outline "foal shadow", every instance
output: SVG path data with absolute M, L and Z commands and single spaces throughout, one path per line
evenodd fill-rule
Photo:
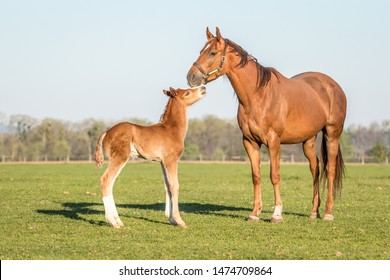
M 62 216 L 69 219 L 73 220 L 77 220 L 87 222 L 91 224 L 101 226 L 107 223 L 103 221 L 98 221 L 84 218 L 83 215 L 104 215 L 104 211 L 95 210 L 93 207 L 102 205 L 99 203 L 90 203 L 82 202 L 80 203 L 60 203 L 63 209 L 54 210 L 40 209 L 36 210 L 37 213 L 52 216 Z
M 187 213 L 203 215 L 209 215 L 225 217 L 232 218 L 244 219 L 243 215 L 233 214 L 240 211 L 244 211 L 248 212 L 252 210 L 248 208 L 219 205 L 213 204 L 191 203 L 179 203 L 180 212 Z M 123 208 L 145 210 L 149 210 L 160 211 L 164 214 L 165 208 L 165 203 L 155 203 L 153 204 L 118 204 L 117 207 Z M 234 213 L 227 213 L 232 212 Z
M 52 216 L 62 216 L 68 219 L 81 221 L 98 226 L 105 226 L 108 224 L 104 221 L 85 218 L 84 215 L 95 215 L 104 216 L 103 206 L 102 203 L 80 202 L 79 203 L 67 202 L 63 203 L 59 202 L 62 209 L 54 209 L 50 210 L 46 209 L 40 209 L 36 210 L 37 213 Z M 210 215 L 229 218 L 246 220 L 247 216 L 240 214 L 236 214 L 241 211 L 248 213 L 253 209 L 247 208 L 212 204 L 192 203 L 181 203 L 179 206 L 181 212 L 203 215 Z M 165 205 L 164 203 L 154 203 L 152 204 L 116 204 L 117 208 L 159 211 L 164 215 Z M 169 223 L 129 214 L 130 213 L 121 213 L 120 216 L 130 218 L 137 219 L 153 223 L 160 224 L 170 225 Z M 297 213 L 288 212 L 284 212 L 284 214 L 306 217 L 306 215 Z M 265 214 L 259 219 L 264 222 L 271 222 L 271 219 L 263 218 Z M 263 209 L 262 213 L 273 213 L 270 211 L 264 211 Z M 103 210 L 96 210 L 97 207 Z
M 85 218 L 85 215 L 95 215 L 104 216 L 103 206 L 101 203 L 81 202 L 77 203 L 69 202 L 57 202 L 61 205 L 60 209 L 40 209 L 36 210 L 37 213 L 52 216 L 62 216 L 68 219 L 83 221 L 94 225 L 103 226 L 108 224 L 104 221 L 99 221 L 92 219 Z M 226 212 L 250 211 L 250 208 L 235 207 L 211 204 L 193 203 L 181 203 L 179 206 L 181 212 L 205 215 L 212 215 L 224 217 L 244 219 L 242 215 L 235 214 Z M 153 204 L 116 204 L 117 208 L 159 211 L 164 215 L 165 205 L 164 203 L 155 203 Z M 120 216 L 123 217 L 138 219 L 154 223 L 170 225 L 168 222 L 163 222 L 125 213 L 121 213 Z M 103 210 L 96 210 L 97 207 L 101 208 Z

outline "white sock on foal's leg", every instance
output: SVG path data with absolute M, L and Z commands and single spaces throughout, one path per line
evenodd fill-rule
M 122 226 L 123 226 L 123 224 L 119 217 L 115 204 L 113 196 L 114 195 L 111 195 L 103 197 L 103 202 L 105 210 L 105 217 L 108 222 L 111 223 L 114 227 L 118 228 Z
M 283 221 L 282 214 L 282 207 L 283 209 L 282 205 L 275 205 L 274 207 L 274 211 L 272 216 L 271 218 L 271 222 L 276 223 L 281 222 Z
M 168 192 L 166 189 L 166 198 L 165 211 L 165 215 L 168 219 L 170 217 L 171 209 L 172 209 L 171 200 Z

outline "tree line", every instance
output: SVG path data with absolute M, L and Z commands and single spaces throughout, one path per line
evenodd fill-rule
M 111 121 L 88 119 L 78 122 L 72 122 L 49 118 L 38 120 L 28 115 L 14 115 L 8 118 L 0 114 L 0 161 L 73 161 L 92 161 L 95 147 L 99 135 L 119 121 Z M 236 119 L 228 120 L 209 115 L 202 118 L 190 119 L 188 125 L 188 130 L 185 142 L 185 151 L 182 160 L 195 160 L 244 161 L 248 159 L 242 143 L 242 134 Z M 390 156 L 390 120 L 385 120 L 380 123 L 374 122 L 368 126 L 352 125 L 344 129 L 341 141 L 343 156 L 347 162 L 374 162 L 387 163 Z M 306 160 L 303 154 L 301 144 L 295 145 L 282 145 L 281 160 L 287 162 L 301 162 Z M 148 120 L 132 118 L 127 121 L 143 125 L 151 125 Z M 262 161 L 269 161 L 267 148 L 263 146 L 262 151 Z M 317 151 L 320 147 L 321 135 L 317 139 Z

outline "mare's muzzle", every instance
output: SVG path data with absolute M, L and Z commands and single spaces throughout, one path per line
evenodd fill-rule
M 192 66 L 189 71 L 187 75 L 187 82 L 190 87 L 201 86 L 199 85 L 205 84 L 207 83 L 207 79 L 204 79 L 204 77 L 197 67 L 196 66 Z

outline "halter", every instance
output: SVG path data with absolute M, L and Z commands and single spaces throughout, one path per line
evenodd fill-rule
M 226 52 L 227 48 L 227 44 L 225 42 L 225 46 L 224 50 L 219 67 L 216 69 L 207 73 L 197 62 L 194 62 L 193 65 L 198 68 L 199 71 L 201 72 L 202 76 L 206 83 L 208 82 L 208 77 L 216 73 L 216 77 L 218 78 L 221 70 L 222 70 L 223 65 L 225 61 Z

